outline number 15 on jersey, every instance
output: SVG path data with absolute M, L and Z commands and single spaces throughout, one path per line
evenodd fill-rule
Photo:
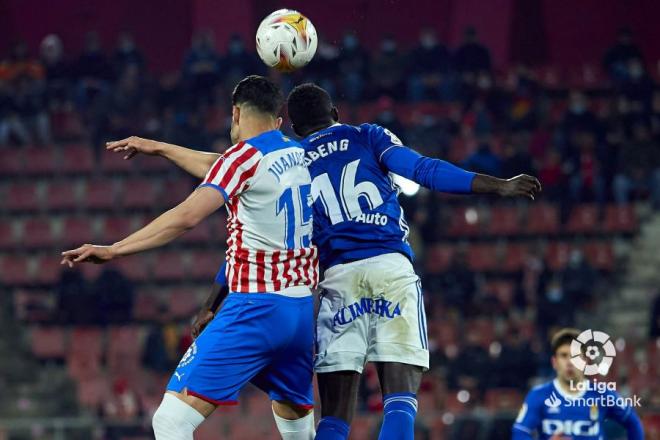
M 309 247 L 311 244 L 311 235 L 312 231 L 311 224 L 312 218 L 311 195 L 311 185 L 307 184 L 294 187 L 290 187 L 285 190 L 277 201 L 276 212 L 277 216 L 283 215 L 285 219 L 285 248 L 290 249 L 298 247 Z

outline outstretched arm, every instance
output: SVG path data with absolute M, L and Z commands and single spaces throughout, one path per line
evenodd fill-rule
M 534 199 L 537 193 L 541 191 L 541 186 L 536 178 L 526 175 L 521 175 L 508 179 L 501 179 L 494 177 L 470 172 L 442 160 L 426 157 L 406 147 L 400 146 L 392 146 L 381 154 L 381 162 L 391 171 L 430 189 L 437 191 L 459 194 L 479 193 L 484 194 L 493 194 L 503 196 L 524 196 Z
M 133 136 L 122 140 L 106 143 L 106 149 L 117 153 L 126 152 L 124 159 L 127 161 L 139 153 L 161 156 L 169 160 L 190 174 L 200 179 L 204 177 L 220 154 L 199 151 L 171 144 Z
M 75 263 L 82 262 L 103 263 L 115 258 L 140 252 L 162 246 L 168 243 L 196 225 L 224 204 L 224 200 L 219 191 L 209 187 L 202 187 L 197 189 L 184 201 L 174 208 L 166 212 L 141 229 L 122 240 L 110 246 L 101 246 L 86 244 L 76 249 L 63 252 L 61 264 L 68 264 L 71 268 Z

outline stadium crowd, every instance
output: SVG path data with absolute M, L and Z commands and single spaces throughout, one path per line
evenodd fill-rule
M 424 29 L 414 47 L 403 49 L 393 36 L 384 36 L 377 51 L 366 51 L 355 34 L 347 34 L 338 42 L 320 41 L 316 58 L 307 68 L 287 76 L 268 71 L 239 36 L 232 37 L 227 48 L 216 49 L 211 32 L 196 34 L 178 72 L 155 75 L 130 33 L 120 35 L 112 50 L 106 50 L 96 33 L 87 34 L 82 54 L 68 53 L 57 35 L 46 36 L 36 52 L 19 41 L 0 64 L 0 149 L 86 142 L 100 158 L 105 141 L 136 135 L 210 151 L 223 151 L 228 145 L 228 97 L 236 81 L 250 73 L 277 75 L 285 90 L 307 79 L 321 84 L 341 103 L 340 114 L 347 122 L 374 120 L 426 155 L 445 158 L 472 170 L 506 178 L 523 173 L 539 176 L 544 188 L 543 201 L 558 204 L 564 223 L 575 205 L 592 202 L 602 210 L 608 205 L 648 200 L 655 209 L 660 209 L 660 93 L 630 32 L 624 29 L 604 55 L 601 66 L 591 65 L 571 77 L 551 68 L 533 68 L 520 64 L 504 72 L 494 69 L 489 50 L 473 29 L 467 29 L 461 46 L 448 48 L 431 29 Z M 554 326 L 572 324 L 575 311 L 593 308 L 595 286 L 608 280 L 579 249 L 572 249 L 565 267 L 550 268 L 541 257 L 528 256 L 521 269 L 505 275 L 509 288 L 499 295 L 491 292 L 493 274 L 474 269 L 460 243 L 440 223 L 443 204 L 454 204 L 453 198 L 422 193 L 403 202 L 416 231 L 412 238 L 419 252 L 430 324 L 433 367 L 425 388 L 467 390 L 476 402 L 484 401 L 488 389 L 504 388 L 526 390 L 532 377 L 549 373 L 547 333 Z M 139 289 L 130 278 L 111 268 L 92 280 L 77 272 L 63 272 L 56 288 L 61 314 L 49 319 L 62 324 L 126 324 L 134 321 L 135 291 Z M 162 308 L 162 318 L 152 319 L 141 358 L 144 367 L 163 374 L 171 371 L 191 340 L 186 328 L 166 319 L 168 309 Z M 423 270 L 433 265 L 432 243 L 452 241 L 458 248 L 449 265 L 438 270 Z M 112 390 L 131 416 L 139 412 L 125 382 L 119 377 Z M 366 380 L 362 392 L 363 409 L 376 408 L 381 400 L 373 380 Z M 112 415 L 119 411 L 112 401 L 99 411 Z M 538 326 L 529 324 L 534 315 Z

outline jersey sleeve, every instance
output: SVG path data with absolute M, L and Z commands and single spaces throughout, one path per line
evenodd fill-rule
M 366 135 L 366 142 L 372 149 L 378 160 L 380 162 L 384 153 L 394 147 L 400 147 L 404 145 L 399 138 L 392 132 L 385 128 L 375 124 L 362 124 L 360 127 L 365 137 Z
M 512 429 L 512 440 L 533 439 L 533 434 L 538 428 L 540 424 L 542 416 L 541 411 L 542 409 L 539 394 L 533 390 L 528 393 L 528 394 L 519 412 Z
M 618 404 L 624 402 L 616 391 L 608 391 L 606 395 L 607 402 L 606 409 L 606 418 L 614 420 L 625 428 L 628 434 L 628 440 L 639 440 L 643 439 L 643 430 L 641 422 L 639 418 L 631 406 L 623 404 Z
M 248 144 L 241 142 L 231 147 L 222 155 L 218 158 L 209 171 L 200 185 L 200 187 L 209 186 L 215 188 L 220 192 L 227 203 L 233 198 L 237 196 L 244 191 L 250 178 L 255 174 L 259 161 L 262 156 L 258 150 Z

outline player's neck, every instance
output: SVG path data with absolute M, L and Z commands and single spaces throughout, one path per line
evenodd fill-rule
M 338 122 L 335 121 L 328 121 L 327 123 L 321 124 L 308 130 L 307 131 L 305 135 L 302 137 L 307 137 L 319 131 L 323 130 L 332 126 Z
M 576 389 L 575 384 L 572 388 L 571 385 L 571 380 L 567 381 L 561 378 L 557 377 L 557 379 L 556 383 L 558 384 L 562 391 L 568 394 L 576 394 L 580 393 L 580 391 Z M 576 380 L 578 381 L 573 381 L 576 382 L 581 382 L 581 380 Z
M 241 127 L 239 141 L 244 141 L 255 137 L 266 132 L 274 130 L 278 128 L 276 121 L 274 120 L 271 121 L 254 119 L 254 120 L 242 122 Z

